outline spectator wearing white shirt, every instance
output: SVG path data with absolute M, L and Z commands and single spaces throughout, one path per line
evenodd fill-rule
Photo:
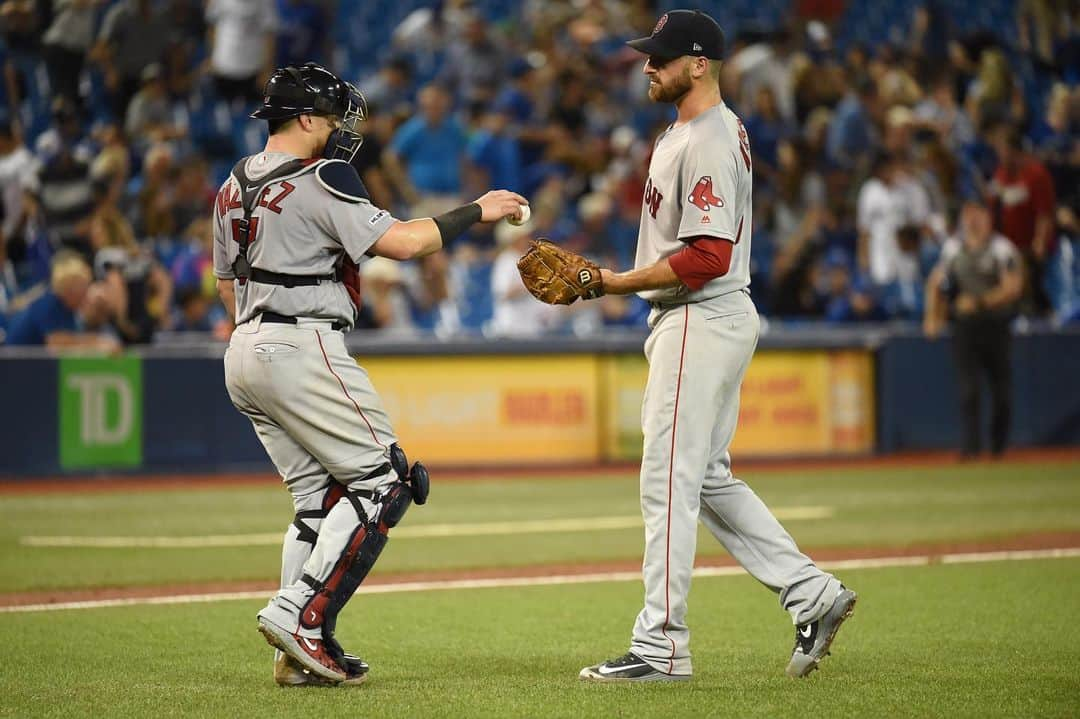
M 9 244 L 17 256 L 24 250 L 24 230 L 32 207 L 26 193 L 34 191 L 40 163 L 22 142 L 15 130 L 10 119 L 6 117 L 0 117 L 0 205 L 2 212 L 0 223 L 0 285 L 4 284 L 8 274 Z
M 207 44 L 210 48 L 210 67 L 219 95 L 230 102 L 246 102 L 258 98 L 262 90 L 261 75 L 267 76 L 272 68 L 276 53 L 276 35 L 279 25 L 277 6 L 275 0 L 209 0 L 206 10 L 208 39 Z
M 897 280 L 912 281 L 920 274 L 917 248 L 902 247 L 897 237 L 903 228 L 916 227 L 919 234 L 929 219 L 929 200 L 924 189 L 918 182 L 904 173 L 899 159 L 894 155 L 882 153 L 875 157 L 872 166 L 872 177 L 865 182 L 858 193 L 856 219 L 858 234 L 858 259 L 860 268 L 869 272 L 871 278 L 877 285 L 887 285 Z
M 527 249 L 533 236 L 534 226 L 530 221 L 517 227 L 502 221 L 495 230 L 495 238 L 500 250 L 494 261 L 491 276 L 491 290 L 493 302 L 493 317 L 488 328 L 488 334 L 498 337 L 535 337 L 548 333 L 560 323 L 561 317 L 558 308 L 536 301 L 525 288 L 521 281 L 517 267 L 517 262 Z

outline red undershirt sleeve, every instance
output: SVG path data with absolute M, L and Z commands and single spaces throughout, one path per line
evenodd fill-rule
M 668 262 L 680 280 L 693 291 L 700 290 L 708 281 L 724 275 L 729 271 L 734 244 L 731 240 L 708 236 L 699 236 L 684 240 L 686 247 L 668 257 Z

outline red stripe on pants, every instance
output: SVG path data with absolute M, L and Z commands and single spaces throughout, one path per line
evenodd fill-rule
M 684 363 L 688 323 L 688 315 L 689 309 L 687 305 L 684 309 L 684 328 L 680 353 L 680 361 L 677 382 L 672 430 L 671 447 L 669 457 L 668 500 L 666 535 L 665 574 L 665 619 L 662 631 L 671 643 L 672 651 L 669 657 L 669 674 L 673 672 L 673 661 L 676 650 L 675 643 L 667 633 L 667 627 L 670 617 L 670 555 L 671 511 L 677 420 L 682 374 Z
M 375 442 L 384 448 L 384 446 L 377 437 L 375 432 L 372 426 L 356 401 L 352 398 L 340 376 L 333 370 L 322 342 L 320 333 L 316 329 L 315 333 L 327 367 L 330 372 L 337 380 L 345 395 L 354 406 L 367 426 Z

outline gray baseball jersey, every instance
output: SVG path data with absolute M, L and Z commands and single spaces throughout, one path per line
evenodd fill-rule
M 358 265 L 365 260 L 365 254 L 396 220 L 390 213 L 364 200 L 349 202 L 342 199 L 320 181 L 316 172 L 320 159 L 290 175 L 276 179 L 268 185 L 252 215 L 252 228 L 248 257 L 253 267 L 273 272 L 297 275 L 331 274 L 345 251 Z M 338 320 L 353 325 L 354 307 L 343 283 L 326 280 L 317 285 L 292 287 L 252 282 L 236 283 L 236 323 L 242 324 L 264 310 L 284 315 Z M 218 193 L 214 209 L 214 272 L 219 279 L 233 279 L 232 263 L 238 253 L 238 241 L 233 229 L 243 216 L 238 178 L 230 176 Z M 247 158 L 245 171 L 253 183 L 287 162 L 297 159 L 288 154 L 264 152 Z
M 354 308 L 344 284 L 326 278 L 315 285 L 291 287 L 257 282 L 235 283 L 237 323 L 224 358 L 226 387 L 235 406 L 250 419 L 256 433 L 292 495 L 297 515 L 283 537 L 281 589 L 260 614 L 260 621 L 282 627 L 314 648 L 324 639 L 321 614 L 312 610 L 303 627 L 300 613 L 348 553 L 353 552 L 359 526 L 380 515 L 379 497 L 398 479 L 390 461 L 390 448 L 397 440 L 390 419 L 365 370 L 350 355 L 337 322 L 353 324 Z M 351 173 L 340 161 L 315 160 L 268 181 L 251 216 L 247 256 L 253 268 L 286 275 L 331 275 L 345 253 L 358 262 L 395 221 L 390 214 L 324 179 Z M 233 279 L 232 263 L 240 247 L 233 229 L 243 217 L 239 179 L 234 175 L 221 187 L 214 210 L 215 274 L 222 279 Z M 284 153 L 262 153 L 247 159 L 243 167 L 252 188 L 283 164 L 297 159 Z M 295 318 L 293 324 L 269 313 Z
M 638 293 L 645 300 L 669 302 L 694 302 L 747 288 L 750 280 L 749 270 L 752 215 L 752 169 L 748 136 L 740 120 L 726 105 L 721 103 L 680 126 L 670 128 L 661 134 L 655 144 L 644 195 L 635 267 L 646 267 L 683 249 L 686 240 L 699 236 L 723 238 L 734 243 L 729 273 L 710 281 L 700 290 L 690 291 L 684 286 Z
M 827 612 L 840 592 L 840 581 L 815 566 L 752 490 L 732 474 L 728 450 L 737 426 L 741 383 L 755 349 L 760 328 L 759 317 L 748 293 L 752 172 L 748 137 L 738 118 L 722 103 L 679 127 L 667 130 L 656 143 L 645 194 L 636 265 L 641 268 L 680 250 L 685 239 L 706 234 L 734 242 L 730 271 L 695 292 L 668 290 L 639 293 L 646 299 L 662 302 L 649 316 L 650 334 L 644 346 L 650 369 L 641 409 L 644 441 L 640 483 L 642 513 L 646 529 L 643 569 L 646 600 L 633 629 L 630 650 L 655 669 L 668 674 L 689 675 L 692 670 L 686 614 L 699 519 L 745 569 L 780 596 L 780 603 L 798 625 L 815 620 Z

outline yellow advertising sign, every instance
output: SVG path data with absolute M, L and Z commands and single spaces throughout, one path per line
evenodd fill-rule
M 874 449 L 876 439 L 875 432 L 875 403 L 874 370 L 871 353 L 867 352 L 847 351 L 831 353 L 829 369 L 831 449 L 837 453 L 867 453 Z
M 382 398 L 403 447 L 411 456 L 433 464 L 499 464 L 537 462 L 592 462 L 599 459 L 599 358 L 592 355 L 558 355 L 550 356 L 466 356 L 366 358 L 360 360 Z
M 640 354 L 619 355 L 475 356 L 381 357 L 362 360 L 385 405 L 403 446 L 412 455 L 434 464 L 465 465 L 639 460 L 642 452 L 641 402 L 647 376 L 647 364 Z M 756 355 L 743 382 L 739 422 L 732 451 L 739 456 L 776 456 L 810 454 L 857 454 L 874 449 L 873 367 L 870 353 L 857 351 L 763 351 Z
M 744 456 L 771 456 L 837 453 L 863 453 L 872 450 L 874 441 L 872 360 L 869 353 L 856 351 L 763 351 L 754 356 L 743 382 L 738 426 L 732 448 L 734 454 Z M 609 358 L 605 376 L 605 389 L 609 392 L 608 421 L 603 432 L 605 457 L 615 459 L 638 459 L 641 453 L 640 404 L 647 374 L 647 364 L 643 357 L 624 356 Z

